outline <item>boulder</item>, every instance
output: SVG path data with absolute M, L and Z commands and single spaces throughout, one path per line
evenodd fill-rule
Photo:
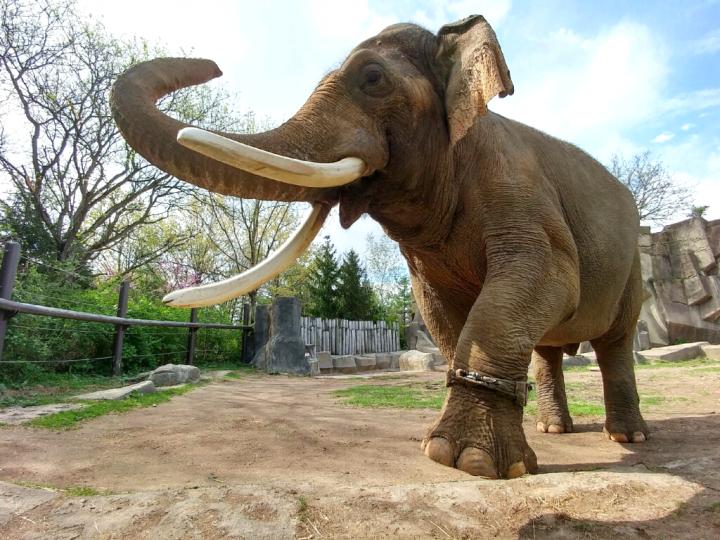
M 144 394 L 156 392 L 155 384 L 150 380 L 119 388 L 98 391 L 77 396 L 73 399 L 84 400 L 118 400 L 123 399 L 132 394 Z
M 273 302 L 270 312 L 270 337 L 264 349 L 266 369 L 269 373 L 290 373 L 307 375 L 310 371 L 310 367 L 305 355 L 305 344 L 301 336 L 301 307 L 299 299 L 292 297 L 277 297 Z
M 400 367 L 399 359 L 406 351 L 396 351 L 390 353 L 391 357 L 391 361 L 390 368 L 393 369 L 399 369 Z
M 400 370 L 409 371 L 432 371 L 435 364 L 435 359 L 432 353 L 425 353 L 415 350 L 409 350 L 400 355 L 399 360 L 399 366 Z
M 579 355 L 571 356 L 565 355 L 563 358 L 563 367 L 568 367 L 585 366 L 591 364 L 591 359 L 583 355 Z
M 154 370 L 149 377 L 149 380 L 153 382 L 155 386 L 161 387 L 164 386 L 172 386 L 185 383 L 198 381 L 200 377 L 200 371 L 196 366 L 180 364 L 166 364 Z

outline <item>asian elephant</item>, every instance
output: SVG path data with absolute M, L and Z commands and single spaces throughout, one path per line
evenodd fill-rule
M 341 223 L 346 228 L 367 212 L 398 244 L 407 261 L 418 306 L 431 333 L 449 363 L 447 401 L 422 443 L 425 454 L 436 462 L 489 478 L 513 478 L 538 468 L 521 426 L 529 362 L 535 357 L 538 404 L 537 430 L 553 434 L 573 430 L 563 383 L 562 353 L 582 341 L 591 340 L 602 373 L 606 410 L 605 435 L 614 442 L 643 442 L 649 433 L 640 411 L 633 366 L 632 339 L 642 297 L 637 243 L 639 218 L 631 193 L 599 163 L 579 148 L 487 110 L 492 97 L 513 95 L 513 84 L 495 33 L 482 16 L 472 16 L 441 28 L 437 35 L 413 24 L 396 24 L 358 45 L 339 68 L 326 75 L 299 111 L 279 128 L 256 134 L 213 133 L 189 127 L 159 112 L 154 103 L 165 94 L 222 75 L 215 64 L 209 60 L 168 58 L 138 64 L 119 77 L 110 96 L 115 119 L 127 142 L 149 161 L 177 177 L 215 192 L 249 198 L 312 202 L 315 211 L 277 254 L 236 279 L 170 294 L 165 300 L 172 305 L 207 305 L 244 293 L 281 271 L 312 241 L 332 206 L 338 204 Z

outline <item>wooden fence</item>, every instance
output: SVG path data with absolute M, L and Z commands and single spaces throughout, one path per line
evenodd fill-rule
M 332 354 L 341 355 L 396 351 L 400 349 L 399 323 L 388 323 L 384 321 L 350 321 L 342 319 L 324 319 L 308 317 L 301 317 L 301 335 L 307 345 L 315 345 L 315 351 L 328 351 Z

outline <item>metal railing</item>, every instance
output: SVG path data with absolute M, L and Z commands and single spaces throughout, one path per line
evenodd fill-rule
M 147 326 L 171 328 L 188 328 L 187 345 L 185 352 L 185 362 L 192 365 L 196 351 L 196 336 L 198 329 L 238 330 L 242 332 L 241 362 L 248 362 L 250 353 L 249 340 L 250 332 L 253 326 L 249 324 L 249 311 L 251 306 L 247 303 L 243 304 L 242 325 L 212 323 L 197 322 L 198 308 L 191 309 L 189 322 L 127 318 L 129 291 L 130 287 L 127 281 L 122 282 L 119 290 L 117 316 L 113 316 L 81 311 L 76 311 L 21 302 L 11 300 L 15 284 L 20 255 L 20 245 L 15 242 L 6 242 L 4 250 L 4 255 L 0 271 L 0 363 L 11 363 L 3 358 L 4 343 L 9 320 L 19 313 L 37 316 L 67 319 L 88 322 L 110 324 L 116 326 L 111 356 L 76 360 L 65 360 L 71 362 L 85 360 L 103 360 L 112 359 L 112 372 L 115 377 L 121 375 L 123 367 L 123 346 L 126 330 L 133 326 Z M 26 363 L 48 363 L 28 361 Z M 170 353 L 158 353 L 159 356 Z

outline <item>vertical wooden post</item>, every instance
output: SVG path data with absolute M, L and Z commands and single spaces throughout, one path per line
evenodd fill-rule
M 250 304 L 246 302 L 247 303 L 243 303 L 242 314 L 242 326 L 243 324 L 242 333 L 241 356 L 241 363 L 249 363 L 251 360 L 250 356 L 251 352 L 249 341 L 250 332 L 248 327 L 250 318 Z
M 189 365 L 193 365 L 194 360 L 194 356 L 196 345 L 196 341 L 197 327 L 190 327 L 188 330 L 186 357 L 185 363 Z M 193 323 L 197 322 L 197 308 L 191 308 L 190 315 L 190 322 Z
M 4 256 L 0 273 L 0 298 L 11 300 L 20 254 L 20 247 L 18 243 L 14 242 L 6 242 L 4 249 Z M 2 361 L 3 350 L 8 321 L 14 314 L 0 311 L 0 361 Z
M 126 326 L 121 324 L 117 324 L 113 347 L 113 357 L 112 372 L 113 376 L 118 376 L 122 375 L 122 356 L 124 337 Z M 117 316 L 125 318 L 127 312 L 127 308 L 129 292 L 129 281 L 122 281 L 119 293 Z

